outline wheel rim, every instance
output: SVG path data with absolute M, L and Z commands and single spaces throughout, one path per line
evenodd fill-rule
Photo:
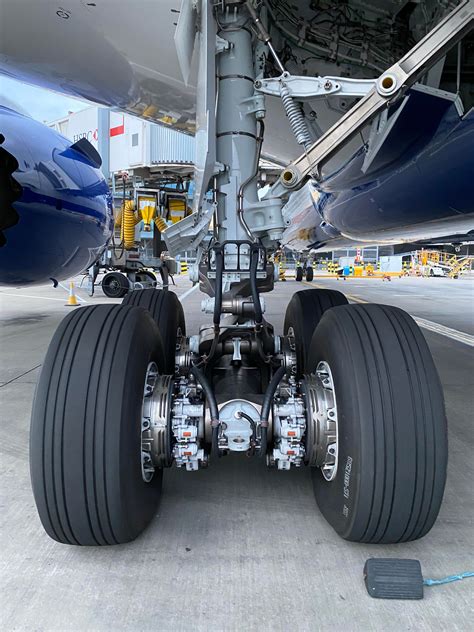
M 141 425 L 141 465 L 142 477 L 145 483 L 150 483 L 157 469 L 170 466 L 173 462 L 170 417 L 170 409 L 172 397 L 173 384 L 172 375 L 160 375 L 157 365 L 154 361 L 148 363 L 143 394 Z
M 115 295 L 119 293 L 121 289 L 121 285 L 118 279 L 114 277 L 110 278 L 105 280 L 105 288 L 110 294 Z
M 158 377 L 158 368 L 155 362 L 150 362 L 148 365 L 145 380 L 143 396 L 141 427 L 141 440 L 140 444 L 141 466 L 142 478 L 145 483 L 149 483 L 153 478 L 155 472 L 155 468 L 152 459 L 149 448 L 149 443 L 148 432 L 150 429 L 150 419 L 149 406 L 150 400 L 153 394 Z
M 306 448 L 308 464 L 312 466 L 319 467 L 325 480 L 330 482 L 336 477 L 338 466 L 338 416 L 334 381 L 329 364 L 325 361 L 320 361 L 313 374 L 305 376 L 304 383 L 306 388 L 308 415 L 308 426 Z

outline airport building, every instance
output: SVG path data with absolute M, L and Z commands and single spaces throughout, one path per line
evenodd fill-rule
M 97 150 L 102 158 L 102 169 L 107 179 L 114 173 L 123 172 L 134 173 L 151 176 L 162 173 L 164 169 L 187 173 L 194 162 L 194 137 L 171 128 L 105 108 L 93 106 L 77 112 L 69 112 L 67 116 L 50 122 L 49 126 L 74 142 L 85 137 Z

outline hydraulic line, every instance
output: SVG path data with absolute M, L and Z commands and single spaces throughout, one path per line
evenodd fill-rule
M 261 21 L 257 13 L 252 5 L 250 0 L 246 0 L 246 5 L 249 12 L 260 34 L 262 39 L 269 49 L 273 57 L 278 68 L 281 73 L 285 72 L 285 69 L 274 48 L 271 41 L 271 37 L 269 33 Z
M 203 372 L 195 365 L 193 365 L 191 371 L 203 389 L 208 403 L 211 416 L 212 439 L 211 448 L 211 454 L 216 457 L 220 457 L 218 443 L 219 430 L 220 424 L 218 407 L 214 392 L 210 383 Z
M 244 190 L 251 181 L 258 176 L 259 166 L 264 137 L 265 125 L 263 120 L 259 120 L 259 135 L 257 139 L 258 143 L 258 147 L 257 154 L 255 172 L 251 175 L 240 185 L 238 193 L 238 214 L 242 225 L 250 239 L 254 239 L 253 235 L 249 228 L 244 216 Z
M 253 244 L 251 252 L 250 273 L 250 281 L 251 291 L 255 314 L 255 321 L 258 328 L 262 325 L 263 319 L 262 309 L 261 307 L 257 282 L 257 275 L 259 256 L 259 247 Z
M 285 368 L 282 366 L 276 370 L 265 392 L 262 406 L 260 419 L 261 435 L 261 446 L 259 456 L 265 458 L 267 447 L 267 434 L 269 422 L 269 418 L 272 401 L 278 386 L 285 374 Z
M 254 419 L 249 415 L 243 411 L 239 411 L 238 413 L 238 417 L 246 419 L 249 423 L 251 427 L 252 431 L 252 438 L 253 438 L 255 442 L 257 438 L 256 431 L 256 423 Z

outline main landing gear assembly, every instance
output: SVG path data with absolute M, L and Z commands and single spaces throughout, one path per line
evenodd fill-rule
M 126 304 L 86 306 L 66 316 L 53 338 L 42 369 L 33 409 L 31 436 L 31 471 L 35 498 L 42 523 L 51 538 L 68 544 L 101 545 L 127 542 L 137 537 L 155 515 L 164 469 L 175 465 L 191 472 L 212 465 L 230 452 L 241 452 L 279 470 L 307 466 L 311 471 L 316 499 L 322 514 L 343 538 L 357 542 L 386 543 L 409 541 L 425 535 L 436 520 L 443 494 L 447 458 L 446 423 L 440 383 L 425 340 L 411 317 L 398 308 L 378 305 L 349 305 L 341 292 L 313 289 L 296 292 L 287 309 L 283 336 L 278 336 L 263 316 L 264 304 L 258 288 L 273 283 L 263 249 L 247 242 L 213 247 L 207 257 L 207 283 L 213 278 L 217 293 L 208 302 L 213 314 L 213 325 L 201 327 L 199 335 L 186 336 L 182 307 L 174 294 L 160 290 L 137 290 L 126 296 Z M 218 289 L 226 275 L 238 273 L 224 264 L 229 247 L 251 255 L 244 285 L 252 298 L 224 296 Z
M 314 270 L 312 266 L 307 264 L 304 267 L 298 264 L 295 270 L 295 277 L 296 281 L 301 282 L 304 278 L 308 282 L 312 282 L 314 277 Z
M 350 305 L 340 292 L 312 288 L 296 292 L 286 310 L 283 335 L 277 335 L 265 316 L 264 294 L 274 288 L 274 268 L 268 252 L 278 249 L 282 233 L 280 197 L 260 200 L 257 193 L 258 164 L 264 131 L 265 104 L 262 94 L 256 94 L 255 80 L 263 75 L 267 48 L 282 73 L 284 69 L 266 35 L 257 40 L 251 22 L 261 29 L 251 2 L 226 1 L 208 4 L 200 22 L 202 29 L 216 29 L 199 72 L 207 81 L 207 96 L 218 82 L 218 99 L 211 98 L 205 113 L 216 117 L 207 142 L 216 164 L 206 165 L 204 192 L 210 183 L 215 235 L 205 246 L 197 239 L 208 230 L 199 218 L 185 218 L 185 230 L 171 232 L 176 244 L 189 237 L 201 254 L 191 276 L 206 296 L 201 307 L 211 320 L 194 335 L 187 335 L 182 307 L 173 292 L 151 289 L 129 292 L 121 305 L 85 306 L 67 315 L 53 337 L 42 368 L 32 412 L 30 455 L 33 490 L 42 525 L 53 539 L 67 544 L 100 545 L 123 543 L 135 539 L 155 516 L 165 468 L 176 466 L 192 472 L 214 466 L 229 453 L 238 452 L 280 472 L 306 466 L 311 472 L 315 495 L 322 514 L 343 539 L 368 543 L 407 542 L 424 536 L 433 526 L 440 508 L 446 477 L 447 451 L 446 419 L 440 382 L 425 340 L 412 317 L 396 307 L 380 305 Z M 303 144 L 308 144 L 301 108 L 284 93 L 288 117 Z

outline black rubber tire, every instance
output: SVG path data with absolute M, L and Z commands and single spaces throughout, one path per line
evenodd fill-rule
M 34 496 L 42 524 L 51 537 L 61 543 L 85 545 L 110 545 L 131 541 L 139 535 L 153 518 L 161 494 L 162 470 L 156 470 L 150 484 L 142 480 L 140 452 L 141 444 L 141 410 L 146 369 L 150 361 L 155 361 L 162 371 L 163 349 L 159 332 L 152 318 L 144 309 L 118 305 L 98 305 L 78 308 L 61 322 L 49 346 L 38 383 L 33 406 L 30 439 L 30 468 Z
M 109 272 L 103 277 L 101 285 L 104 293 L 108 298 L 123 298 L 128 293 L 130 288 L 128 280 L 124 274 L 117 272 Z
M 300 377 L 304 374 L 306 365 L 306 358 L 314 332 L 319 322 L 325 311 L 334 307 L 343 305 L 347 305 L 348 302 L 344 294 L 336 290 L 320 289 L 314 289 L 297 291 L 292 297 L 286 309 L 284 324 L 284 334 L 286 335 L 291 327 L 294 331 L 297 361 L 297 372 Z
M 312 267 L 307 267 L 306 270 L 306 281 L 308 282 L 312 282 L 314 277 L 314 271 Z
M 182 336 L 186 334 L 184 311 L 181 303 L 174 292 L 155 289 L 147 289 L 143 290 L 135 290 L 127 294 L 122 303 L 124 305 L 131 305 L 143 307 L 149 311 L 158 326 L 163 341 L 166 361 L 165 362 L 165 372 L 168 374 L 173 374 L 175 370 L 175 360 L 176 342 L 178 329 L 181 329 Z
M 396 307 L 380 305 L 350 305 L 327 311 L 322 318 L 312 340 L 308 356 L 308 370 L 312 373 L 322 359 L 329 364 L 333 376 L 338 418 L 339 454 L 338 469 L 334 481 L 326 482 L 319 468 L 312 468 L 312 474 L 315 494 L 320 510 L 339 535 L 350 541 L 385 544 L 411 541 L 424 536 L 432 527 L 440 509 L 445 485 L 447 462 L 447 428 L 442 387 L 428 346 L 418 326 L 408 314 Z
M 296 271 L 295 275 L 296 281 L 301 282 L 303 279 L 303 269 L 301 266 L 297 266 L 299 267 L 296 267 Z

